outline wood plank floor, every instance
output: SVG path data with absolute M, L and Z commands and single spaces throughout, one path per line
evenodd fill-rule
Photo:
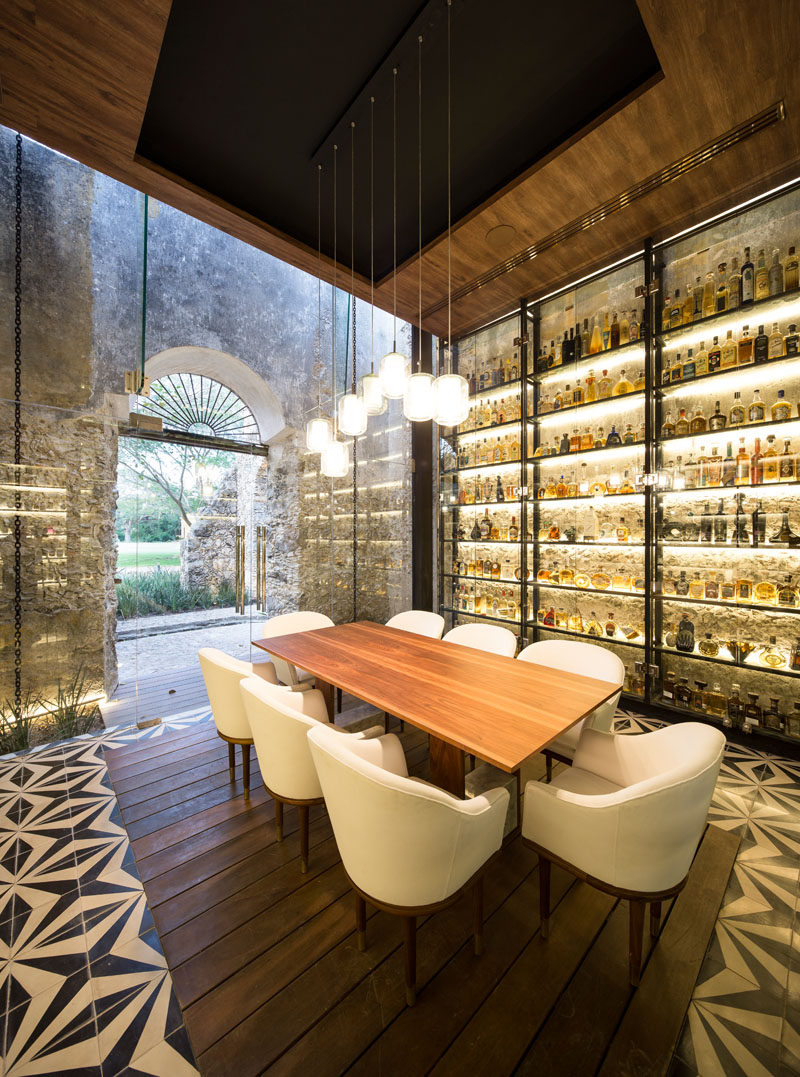
M 105 726 L 127 725 L 157 718 L 165 718 L 190 710 L 208 706 L 208 698 L 199 665 L 196 661 L 192 667 L 167 673 L 160 673 L 120 683 L 112 698 L 100 705 Z
M 227 749 L 209 722 L 195 728 L 108 752 L 108 768 L 202 1074 L 244 1076 L 261 1072 L 327 1074 L 519 1074 L 665 1073 L 734 861 L 738 839 L 714 827 L 708 827 L 684 892 L 668 910 L 661 933 L 636 993 L 627 986 L 627 906 L 554 869 L 551 936 L 542 941 L 538 929 L 538 859 L 516 839 L 505 847 L 486 885 L 486 952 L 477 959 L 471 949 L 471 906 L 468 900 L 420 921 L 418 935 L 418 1004 L 410 1010 L 404 1004 L 402 930 L 397 919 L 370 909 L 367 952 L 360 953 L 355 945 L 353 901 L 323 806 L 312 810 L 309 874 L 300 875 L 296 812 L 287 809 L 284 842 L 275 841 L 273 803 L 265 792 L 255 763 L 249 803 L 242 796 L 240 766 L 232 785 L 227 771 Z M 426 775 L 427 739 L 408 726 L 402 737 L 412 774 Z

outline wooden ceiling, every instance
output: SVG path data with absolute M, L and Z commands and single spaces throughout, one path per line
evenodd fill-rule
M 555 151 L 454 227 L 452 237 L 452 287 L 467 292 L 452 305 L 452 332 L 456 336 L 518 305 L 520 298 L 540 295 L 635 249 L 646 235 L 658 238 L 800 173 L 800 78 L 797 73 L 800 37 L 796 0 L 764 0 L 756 6 L 737 0 L 636 0 L 665 76 Z M 116 0 L 6 0 L 0 34 L 0 122 L 315 275 L 317 253 L 264 223 L 136 157 L 136 147 L 170 8 L 170 0 L 134 4 Z M 485 272 L 663 168 L 707 144 L 779 101 L 785 104 L 784 118 L 568 239 L 479 288 L 466 289 Z M 447 240 L 443 235 L 427 246 L 423 260 L 423 308 L 441 308 L 423 317 L 424 329 L 447 335 Z M 418 322 L 418 266 L 414 258 L 397 271 L 398 314 Z M 376 303 L 391 310 L 393 286 L 390 277 L 376 286 Z M 356 292 L 368 299 L 369 281 L 356 276 Z M 324 259 L 323 273 L 332 280 L 332 264 Z

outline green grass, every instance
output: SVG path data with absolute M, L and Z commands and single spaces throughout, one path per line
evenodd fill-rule
M 144 542 L 140 543 L 119 541 L 118 546 L 117 569 L 131 569 L 137 567 L 137 544 L 138 546 L 138 568 L 152 568 L 159 564 L 163 569 L 180 567 L 179 540 L 164 542 Z

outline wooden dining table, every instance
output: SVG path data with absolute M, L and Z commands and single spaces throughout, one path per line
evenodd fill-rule
M 618 691 L 620 686 L 604 681 L 498 655 L 366 621 L 356 622 L 253 641 L 254 645 L 314 675 L 316 686 L 323 690 L 332 720 L 334 686 L 430 734 L 430 781 L 455 795 L 464 796 L 465 752 L 513 775 L 528 758 L 541 751 Z

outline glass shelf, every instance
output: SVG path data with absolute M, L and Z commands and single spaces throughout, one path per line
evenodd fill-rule
M 542 385 L 562 380 L 567 376 L 575 376 L 583 371 L 608 369 L 620 367 L 626 362 L 638 360 L 643 363 L 645 359 L 645 342 L 641 337 L 636 340 L 627 342 L 618 346 L 584 356 L 573 362 L 552 367 L 528 376 L 531 383 L 538 381 Z M 604 365 L 608 359 L 609 365 L 606 369 Z
M 734 329 L 746 325 L 757 329 L 759 324 L 767 325 L 769 321 L 790 321 L 796 315 L 800 320 L 800 289 L 793 289 L 777 295 L 754 301 L 746 305 L 713 314 L 673 328 L 663 329 L 654 335 L 665 345 L 669 345 L 671 350 L 674 342 L 690 337 L 701 329 L 711 329 L 712 335 L 724 336 L 728 328 Z M 701 334 L 697 340 L 704 340 L 705 336 Z M 774 316 L 770 318 L 770 311 L 774 311 Z M 718 332 L 714 332 L 714 327 L 719 328 Z M 687 342 L 686 347 L 692 346 Z
M 660 444 L 670 446 L 677 442 L 693 442 L 702 439 L 706 441 L 718 437 L 724 439 L 728 437 L 731 442 L 734 438 L 745 436 L 751 431 L 775 429 L 787 427 L 795 432 L 789 436 L 796 436 L 800 422 L 800 416 L 795 418 L 776 420 L 768 420 L 761 422 L 730 427 L 712 431 L 708 430 L 694 434 L 659 437 Z
M 786 543 L 777 543 L 760 545 L 725 543 L 712 543 L 696 541 L 688 541 L 684 542 L 671 540 L 665 541 L 656 539 L 662 549 L 674 548 L 679 549 L 690 548 L 741 553 L 765 552 L 772 553 L 779 551 L 789 551 L 800 552 L 800 547 L 790 545 Z
M 687 488 L 682 490 L 668 490 L 655 488 L 655 493 L 662 498 L 671 497 L 685 498 L 686 496 L 711 499 L 715 496 L 725 496 L 739 491 L 754 490 L 761 491 L 764 497 L 775 491 L 779 497 L 785 497 L 787 493 L 792 491 L 800 495 L 800 484 L 796 481 L 787 482 L 733 485 L 729 486 L 712 486 Z
M 531 417 L 530 421 L 540 424 L 548 423 L 565 416 L 573 416 L 577 414 L 583 414 L 590 409 L 597 409 L 604 405 L 608 411 L 624 410 L 628 409 L 615 407 L 620 402 L 627 402 L 633 399 L 644 397 L 645 390 L 639 389 L 623 394 L 613 396 L 578 405 L 560 409 Z
M 487 508 L 505 506 L 517 506 L 522 504 L 518 501 L 493 501 L 491 502 L 455 503 L 440 506 L 444 510 L 468 510 L 480 508 Z
M 739 381 L 750 383 L 752 375 L 766 369 L 772 374 L 776 373 L 775 368 L 778 364 L 783 364 L 782 370 L 789 364 L 793 365 L 800 362 L 800 356 L 786 356 L 764 360 L 760 363 L 754 363 L 717 370 L 706 374 L 662 384 L 656 387 L 656 391 L 661 393 L 663 397 L 677 395 L 677 391 L 681 389 L 688 389 L 696 383 L 706 383 L 711 379 L 717 380 L 722 378 L 730 388 L 735 388 L 732 382 Z M 734 375 L 739 375 L 738 379 L 734 379 Z
M 688 596 L 669 595 L 657 593 L 654 597 L 663 602 L 669 603 L 716 606 L 722 607 L 732 611 L 742 609 L 760 612 L 794 615 L 800 614 L 800 608 L 753 603 L 744 603 L 731 600 L 711 599 L 706 598 L 698 599 Z
M 480 620 L 490 621 L 520 627 L 520 623 L 519 619 L 514 620 L 490 615 L 473 613 L 465 610 L 459 610 L 451 607 L 443 606 L 441 608 L 443 612 L 454 613 L 464 617 L 473 618 Z
M 467 544 L 475 546 L 480 545 L 505 545 L 518 547 L 520 545 L 519 540 L 502 540 L 480 539 L 460 539 L 449 537 L 443 537 L 443 541 L 459 544 Z
M 544 540 L 538 540 L 538 544 L 542 546 L 575 547 L 584 547 L 614 549 L 639 548 L 644 548 L 644 542 L 606 543 L 595 541 Z M 528 540 L 528 544 L 533 544 L 532 540 Z
M 732 658 L 716 657 L 707 657 L 695 652 L 685 652 L 662 645 L 654 645 L 654 652 L 680 658 L 701 661 L 764 674 L 796 678 L 800 676 L 800 671 L 796 672 L 786 668 L 773 668 L 760 663 L 747 661 L 737 662 Z M 767 644 L 759 644 L 756 649 L 758 650 Z
M 494 431 L 521 427 L 521 419 L 516 419 L 486 426 L 477 427 L 470 430 L 455 432 L 445 435 L 446 438 L 461 439 L 468 437 L 472 437 L 478 440 Z
M 521 463 L 520 459 L 497 463 L 472 465 L 459 468 L 450 468 L 444 469 L 439 473 L 443 476 L 465 473 L 475 473 L 479 472 L 494 473 L 519 469 Z
M 601 640 L 605 643 L 636 648 L 644 650 L 644 642 L 640 642 L 612 637 L 605 635 L 601 637 L 591 635 L 587 633 L 540 624 L 534 620 L 529 620 L 528 624 L 542 631 L 556 633 L 586 640 Z
M 541 498 L 536 497 L 536 502 L 541 505 L 554 505 L 567 503 L 593 501 L 602 503 L 611 499 L 624 500 L 630 500 L 642 498 L 645 496 L 644 492 L 635 492 L 633 493 L 622 493 L 594 495 L 579 495 L 574 497 L 552 498 L 543 497 Z
M 579 459 L 583 457 L 602 453 L 619 455 L 621 457 L 630 455 L 644 448 L 645 441 L 637 441 L 620 445 L 604 446 L 596 448 L 559 453 L 544 454 L 539 456 L 530 456 L 527 462 L 531 464 L 548 464 L 552 462 L 573 459 Z
M 521 379 L 517 378 L 504 382 L 501 384 L 488 387 L 469 394 L 469 399 L 472 400 L 483 397 L 486 397 L 495 392 L 500 398 L 504 390 L 511 388 L 515 392 L 520 392 Z M 512 387 L 518 387 L 515 389 Z
M 573 585 L 555 584 L 548 581 L 529 581 L 530 586 L 567 591 L 580 595 L 593 596 L 603 596 L 607 595 L 626 598 L 632 598 L 643 599 L 647 597 L 644 592 L 614 590 L 610 588 L 604 589 L 600 589 L 592 587 L 586 588 L 580 588 Z
M 515 579 L 497 578 L 465 574 L 441 573 L 443 578 L 459 580 L 463 582 L 474 583 L 478 582 L 500 586 L 521 586 L 523 582 Z
M 690 707 L 682 707 L 661 698 L 656 704 L 661 709 L 685 718 L 698 717 L 726 728 L 730 728 L 721 716 L 713 715 L 707 711 L 699 711 Z M 780 730 L 769 729 L 761 725 L 751 727 L 756 734 L 764 734 L 792 744 L 798 746 L 800 739 Z

